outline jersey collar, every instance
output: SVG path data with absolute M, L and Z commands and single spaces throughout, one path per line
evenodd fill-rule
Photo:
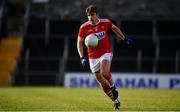
M 100 23 L 100 19 L 97 20 L 99 21 L 95 24 L 92 24 L 90 21 L 89 24 L 94 26 L 99 24 Z

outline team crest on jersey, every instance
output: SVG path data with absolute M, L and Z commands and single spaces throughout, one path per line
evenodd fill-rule
M 105 36 L 105 31 L 100 32 L 94 33 L 95 37 L 96 35 L 99 41 L 100 40 L 104 38 Z
M 104 30 L 105 27 L 104 26 L 100 26 L 102 27 L 100 28 Z

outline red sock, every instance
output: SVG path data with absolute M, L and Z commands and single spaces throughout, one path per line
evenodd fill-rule
M 111 86 L 107 84 L 105 85 L 101 85 L 102 88 L 105 94 L 113 101 L 114 101 L 114 96 L 113 98 L 112 92 L 110 87 Z

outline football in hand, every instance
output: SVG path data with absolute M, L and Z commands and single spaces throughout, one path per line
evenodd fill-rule
M 88 47 L 94 48 L 95 47 L 98 45 L 98 39 L 96 35 L 92 34 L 88 35 L 85 39 L 85 45 Z

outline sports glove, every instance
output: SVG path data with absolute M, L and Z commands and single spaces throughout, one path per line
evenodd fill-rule
M 131 45 L 135 43 L 134 42 L 132 38 L 126 37 L 125 37 L 124 41 L 127 45 Z
M 86 67 L 87 65 L 87 60 L 83 57 L 81 57 L 81 63 L 83 67 Z

